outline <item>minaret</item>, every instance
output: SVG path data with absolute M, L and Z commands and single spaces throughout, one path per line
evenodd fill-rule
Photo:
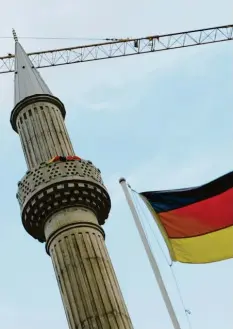
M 36 239 L 46 243 L 46 251 L 51 257 L 66 314 L 70 329 L 132 329 L 133 327 L 109 256 L 104 241 L 105 235 L 101 225 L 103 225 L 108 216 L 111 205 L 110 198 L 101 178 L 100 170 L 95 167 L 92 162 L 76 157 L 64 121 L 66 112 L 63 103 L 53 95 L 35 68 L 19 42 L 14 31 L 15 45 L 15 105 L 11 115 L 11 126 L 19 134 L 28 169 L 27 173 L 18 184 L 18 191 L 17 196 L 21 210 L 22 222 L 27 232 Z

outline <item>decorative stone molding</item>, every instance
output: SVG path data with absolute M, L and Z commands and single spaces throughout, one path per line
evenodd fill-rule
M 66 115 L 66 113 L 65 108 L 63 103 L 56 97 L 51 95 L 41 94 L 35 94 L 37 95 L 32 95 L 25 98 L 17 104 L 16 105 L 12 111 L 10 120 L 12 127 L 15 132 L 18 132 L 17 126 L 16 124 L 17 118 L 19 114 L 23 109 L 29 105 L 34 104 L 40 102 L 47 102 L 51 104 L 53 104 L 59 108 L 64 119 Z
M 18 184 L 18 189 L 17 198 L 21 208 L 23 224 L 28 233 L 41 242 L 45 242 L 44 230 L 44 226 L 48 218 L 53 214 L 63 209 L 78 206 L 90 209 L 97 217 L 99 224 L 103 225 L 108 216 L 110 210 L 111 204 L 109 196 L 103 184 L 100 172 L 90 161 L 80 160 L 82 161 L 53 162 L 49 164 L 43 163 L 38 167 L 28 172 Z

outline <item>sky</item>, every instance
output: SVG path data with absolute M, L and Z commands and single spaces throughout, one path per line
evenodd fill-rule
M 118 181 L 123 175 L 135 190 L 139 191 L 179 188 L 202 184 L 232 170 L 233 156 L 233 98 L 232 94 L 233 78 L 232 58 L 233 54 L 233 42 L 223 43 L 144 55 L 43 69 L 40 71 L 52 92 L 64 102 L 67 112 L 66 123 L 77 155 L 92 161 L 101 170 L 105 184 L 108 188 L 112 199 L 112 212 L 105 226 L 107 246 L 135 329 L 172 329 L 168 315 Z M 15 28 L 22 44 L 27 52 L 72 46 L 89 42 L 84 40 L 42 40 L 20 39 L 20 36 L 45 37 L 78 37 L 82 38 L 135 37 L 196 29 L 228 24 L 232 24 L 233 1 L 227 0 L 217 1 L 203 0 L 189 1 L 127 0 L 88 0 L 84 2 L 52 0 L 41 0 L 39 5 L 28 0 L 20 1 L 12 0 L 10 5 L 2 3 L 2 14 L 0 22 L 0 37 L 11 36 L 11 28 Z M 68 327 L 50 258 L 46 255 L 44 246 L 29 236 L 22 227 L 19 209 L 15 196 L 18 182 L 26 172 L 26 166 L 18 137 L 9 124 L 10 113 L 13 107 L 13 74 L 1 74 L 0 79 L 0 138 L 1 152 L 0 163 L 1 237 L 0 241 L 1 259 L 0 284 L 0 324 L 4 329 L 52 329 L 64 329 Z M 233 302 L 232 292 L 233 260 L 205 265 L 174 264 L 173 268 L 187 309 L 192 313 L 189 317 L 193 329 L 219 328 L 230 329 L 233 324 L 232 306 Z M 150 239 L 167 288 L 183 329 L 189 328 L 171 271 L 151 234 Z M 15 52 L 13 39 L 0 39 L 0 56 Z

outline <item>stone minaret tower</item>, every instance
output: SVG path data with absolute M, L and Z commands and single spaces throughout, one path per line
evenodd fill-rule
M 103 183 L 100 172 L 90 161 L 73 157 L 75 153 L 64 122 L 66 112 L 63 103 L 53 95 L 33 65 L 14 34 L 16 43 L 15 48 L 15 105 L 11 115 L 11 126 L 19 134 L 28 169 L 26 174 L 18 184 L 18 191 L 17 196 L 21 210 L 22 222 L 27 232 L 33 237 L 41 242 L 46 242 L 46 251 L 51 257 L 70 329 L 133 329 L 132 324 L 117 281 L 104 241 L 105 234 L 101 227 L 107 219 L 111 205 L 108 193 Z M 48 162 L 55 157 L 54 161 Z

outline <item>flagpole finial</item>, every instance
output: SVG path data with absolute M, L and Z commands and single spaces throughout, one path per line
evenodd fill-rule
M 16 43 L 17 41 L 18 43 L 18 39 L 15 29 L 12 29 L 13 37 Z
M 119 183 L 126 182 L 126 179 L 124 178 L 120 178 L 119 181 Z

